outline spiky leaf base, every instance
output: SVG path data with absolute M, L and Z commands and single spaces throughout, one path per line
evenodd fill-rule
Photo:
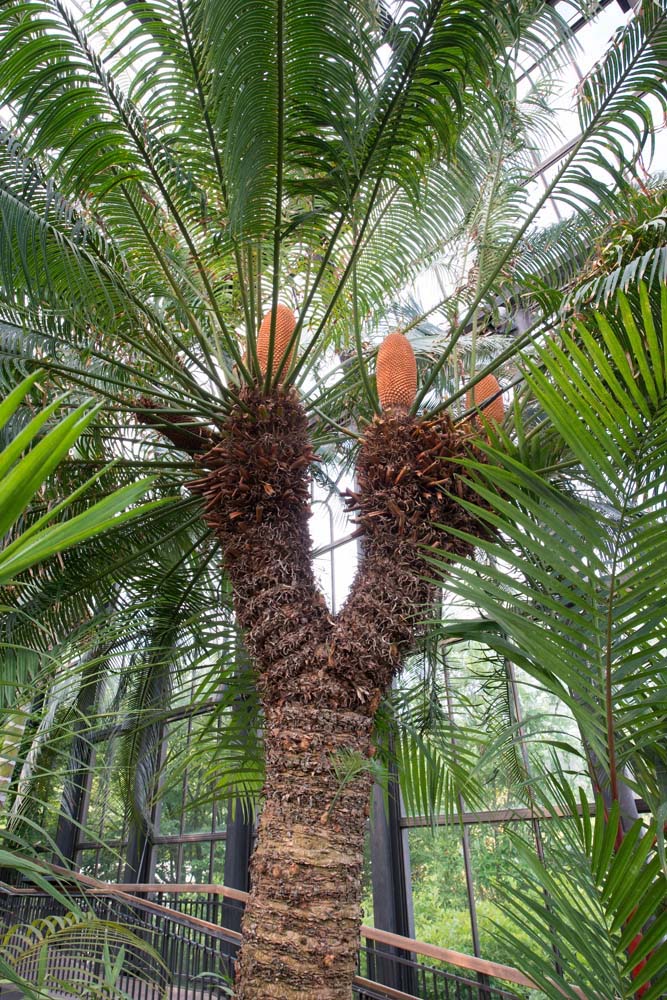
M 325 646 L 331 626 L 324 598 L 317 589 L 311 565 L 308 520 L 310 516 L 310 488 L 309 467 L 315 458 L 308 439 L 306 417 L 293 389 L 266 395 L 258 388 L 241 389 L 241 405 L 236 406 L 223 427 L 220 440 L 201 460 L 209 473 L 190 486 L 205 498 L 207 522 L 214 528 L 222 544 L 226 570 L 231 580 L 238 623 L 245 629 L 247 649 L 258 671 L 258 682 L 264 703 L 308 700 L 308 692 L 319 698 L 316 682 L 309 677 L 325 657 Z
M 480 500 L 461 477 L 458 459 L 473 452 L 466 435 L 445 415 L 433 420 L 419 420 L 395 409 L 375 420 L 364 435 L 357 466 L 358 491 L 347 495 L 351 511 L 355 511 L 362 540 L 362 558 L 350 596 L 336 619 L 331 618 L 315 582 L 310 557 L 310 490 L 309 467 L 315 458 L 308 439 L 306 418 L 294 389 L 266 395 L 256 387 L 241 389 L 241 399 L 222 428 L 220 440 L 201 458 L 208 474 L 190 486 L 205 497 L 207 519 L 222 543 L 226 569 L 232 582 L 238 621 L 245 631 L 248 650 L 255 664 L 264 704 L 317 702 L 321 706 L 374 715 L 380 697 L 412 645 L 416 623 L 426 616 L 435 591 L 424 545 L 469 555 L 472 546 L 436 528 L 437 523 L 475 533 L 479 525 L 456 500 Z
M 473 546 L 439 529 L 437 525 L 450 526 L 474 534 L 481 531 L 481 524 L 459 504 L 457 499 L 480 500 L 461 477 L 460 458 L 474 453 L 465 433 L 453 425 L 447 414 L 434 420 L 419 420 L 398 411 L 392 411 L 374 421 L 364 436 L 357 464 L 357 491 L 348 493 L 350 510 L 355 511 L 363 539 L 362 558 L 353 587 L 336 623 L 336 660 L 339 681 L 345 683 L 351 701 L 362 697 L 365 710 L 374 715 L 377 703 L 414 643 L 417 625 L 427 618 L 436 592 L 433 567 L 428 564 L 425 545 L 453 553 L 469 555 Z

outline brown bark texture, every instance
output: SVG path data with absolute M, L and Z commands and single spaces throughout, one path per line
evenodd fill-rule
M 414 645 L 421 621 L 428 618 L 437 585 L 424 545 L 469 555 L 473 546 L 433 526 L 437 523 L 479 533 L 480 525 L 457 500 L 480 500 L 462 477 L 458 459 L 473 452 L 465 431 L 454 427 L 446 414 L 433 420 L 417 419 L 395 409 L 372 423 L 363 436 L 357 466 L 358 489 L 347 498 L 362 537 L 362 557 L 349 599 L 334 619 L 316 585 L 310 559 L 310 464 L 316 460 L 308 439 L 307 419 L 294 389 L 279 389 L 267 395 L 255 387 L 240 389 L 240 402 L 231 412 L 212 447 L 198 458 L 203 474 L 191 487 L 204 497 L 206 517 L 221 541 L 237 614 L 254 665 L 265 714 L 266 775 L 265 798 L 251 870 L 251 892 L 244 920 L 236 987 L 238 1000 L 350 1000 L 359 936 L 363 840 L 369 797 L 369 770 L 362 761 L 372 754 L 370 731 L 377 706 L 393 675 Z
M 281 705 L 267 709 L 265 741 L 267 764 L 266 798 L 261 816 L 258 840 L 251 864 L 251 892 L 243 923 L 243 942 L 237 972 L 237 996 L 285 1000 L 301 997 L 322 1000 L 349 1000 L 359 941 L 361 877 L 365 823 L 368 810 L 370 780 L 368 771 L 342 785 L 336 764 L 341 752 L 354 751 L 366 756 L 370 751 L 370 718 L 355 713 L 300 705 Z

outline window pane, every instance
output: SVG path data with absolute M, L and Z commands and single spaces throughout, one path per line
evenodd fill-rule
M 124 835 L 124 807 L 119 784 L 119 772 L 115 765 L 118 746 L 115 741 L 105 741 L 97 746 L 95 750 L 92 779 L 85 828 L 80 835 L 81 840 L 99 840 L 107 844 L 111 841 L 122 839 Z
M 94 850 L 84 850 L 77 853 L 79 869 L 82 874 L 92 877 L 96 877 L 97 873 L 97 856 L 98 852 Z
M 529 945 L 530 937 L 503 913 L 502 906 L 503 892 L 511 891 L 513 885 L 512 870 L 518 859 L 512 836 L 519 836 L 532 846 L 534 842 L 531 823 L 518 821 L 505 824 L 477 824 L 469 827 L 471 862 L 482 957 L 492 961 L 507 962 L 507 947 L 499 940 L 498 926 L 517 934 Z
M 159 845 L 156 850 L 155 882 L 172 883 L 179 881 L 178 874 L 178 848 L 174 845 Z
M 100 848 L 99 855 L 97 873 L 97 877 L 103 881 L 116 882 L 122 878 L 124 863 L 125 850 L 124 846 L 117 849 L 105 848 Z
M 185 844 L 183 848 L 183 866 L 181 876 L 181 881 L 186 882 L 206 883 L 210 882 L 210 842 L 206 841 L 195 843 Z
M 187 791 L 184 821 L 184 833 L 198 833 L 211 832 L 213 828 L 213 813 L 214 809 L 213 796 L 215 786 L 212 775 L 212 765 L 215 759 L 215 749 L 217 742 L 217 731 L 208 715 L 202 715 L 193 719 L 188 749 L 187 772 Z
M 160 814 L 160 835 L 178 835 L 181 831 L 181 818 L 183 811 L 183 794 L 184 762 L 188 739 L 188 720 L 169 725 L 166 734 L 166 759 L 161 773 Z
M 210 833 L 213 828 L 213 800 L 214 784 L 212 769 L 216 739 L 215 730 L 211 731 L 210 717 L 205 715 L 170 725 L 167 734 L 167 754 L 162 773 L 160 831 L 161 835 L 177 835 L 183 833 Z
M 434 833 L 429 829 L 410 829 L 409 834 L 416 938 L 470 954 L 472 942 L 461 840 L 458 828 L 440 826 Z
M 211 875 L 211 882 L 215 884 L 224 884 L 225 841 L 217 841 L 213 843 L 213 859 Z

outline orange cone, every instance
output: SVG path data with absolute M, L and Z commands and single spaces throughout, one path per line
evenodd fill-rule
M 496 377 L 490 374 L 481 379 L 466 396 L 466 408 L 478 407 L 482 415 L 486 420 L 501 423 L 504 417 L 504 405 L 502 395 L 498 396 L 490 402 L 484 402 L 500 391 L 500 385 Z
M 382 409 L 397 408 L 407 410 L 412 406 L 417 392 L 417 369 L 415 355 L 407 338 L 402 333 L 390 333 L 379 347 L 376 366 L 376 380 L 378 395 Z
M 276 319 L 272 363 L 272 375 L 276 374 L 281 364 L 296 325 L 296 317 L 290 308 L 279 303 L 276 307 Z M 263 318 L 257 340 L 257 355 L 262 374 L 266 374 L 269 356 L 269 344 L 271 325 L 272 310 L 269 310 Z M 290 366 L 295 351 L 294 347 L 282 368 L 281 379 L 285 377 Z

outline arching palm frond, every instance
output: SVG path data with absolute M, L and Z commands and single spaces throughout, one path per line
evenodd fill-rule
M 407 815 L 425 817 L 433 824 L 440 814 L 454 815 L 458 812 L 460 796 L 464 794 L 467 803 L 473 808 L 481 807 L 484 795 L 477 772 L 487 742 L 464 718 L 454 716 L 447 710 L 441 659 L 431 658 L 430 664 L 423 663 L 423 670 L 416 664 L 407 670 L 396 689 L 391 692 L 376 721 L 381 758 L 388 764 L 395 763 Z
M 304 321 L 311 323 L 307 349 L 312 360 L 326 323 L 335 320 L 352 261 L 390 205 L 397 204 L 393 233 L 407 209 L 433 187 L 428 170 L 444 157 L 459 178 L 444 201 L 438 184 L 439 204 L 453 204 L 464 181 L 455 160 L 460 129 L 493 129 L 495 102 L 487 81 L 506 71 L 497 67 L 496 52 L 511 41 L 535 57 L 561 36 L 557 15 L 542 5 L 504 5 L 502 15 L 480 0 L 449 6 L 434 0 L 412 5 L 392 25 L 386 65 L 376 59 L 383 34 L 365 4 L 234 5 L 227 18 L 225 5 L 100 2 L 82 27 L 57 0 L 17 12 L 9 4 L 0 23 L 4 72 L 0 84 L 9 100 L 11 133 L 7 134 L 7 210 L 14 250 L 6 256 L 15 318 L 25 306 L 20 295 L 41 289 L 40 305 L 91 329 L 85 347 L 108 362 L 120 361 L 140 379 L 167 370 L 170 383 L 201 399 L 203 378 L 187 378 L 178 361 L 198 369 L 224 397 L 234 362 L 247 377 L 235 328 L 242 316 L 252 368 L 256 325 L 268 299 L 291 282 L 299 259 L 319 249 L 304 291 L 297 279 L 295 289 L 305 297 L 295 339 Z M 414 270 L 414 257 L 424 262 L 424 238 L 397 246 L 385 282 Z M 60 363 L 79 371 L 84 384 L 91 374 L 77 357 Z M 150 58 L 159 68 L 149 81 L 136 69 Z M 109 346 L 110 333 L 127 346 L 121 360 Z M 433 222 L 422 212 L 427 244 L 435 241 Z M 63 226 L 49 205 L 68 205 Z M 33 182 L 18 184 L 32 158 Z M 114 250 L 107 262 L 95 240 Z M 41 259 L 30 234 L 41 233 Z M 432 87 L 441 89 L 443 100 L 431 101 Z M 221 100 L 222 93 L 235 93 L 234 102 Z
M 647 186 L 624 188 L 618 207 L 611 213 L 611 217 L 602 219 L 596 214 L 584 214 L 557 223 L 543 230 L 529 234 L 518 249 L 512 271 L 514 295 L 529 302 L 535 301 L 541 309 L 560 308 L 563 312 L 587 304 L 608 303 L 618 287 L 625 291 L 632 285 L 644 279 L 650 287 L 654 280 L 664 284 L 665 202 L 667 195 L 664 176 L 657 173 Z
M 635 202 L 632 209 L 639 210 L 631 221 L 621 220 L 606 233 L 608 240 L 597 252 L 582 273 L 566 299 L 563 308 L 577 308 L 583 303 L 607 303 L 612 300 L 617 289 L 627 291 L 644 280 L 650 290 L 654 283 L 667 284 L 667 191 L 662 187 L 648 197 L 645 204 Z M 641 209 L 654 209 L 644 215 Z
M 40 436 L 42 429 L 63 401 L 57 400 L 31 420 L 0 453 L 0 500 L 2 507 L 0 518 L 0 534 L 6 537 L 0 557 L 0 585 L 4 585 L 36 563 L 111 528 L 116 528 L 130 519 L 154 509 L 161 502 L 157 501 L 123 512 L 146 494 L 153 480 L 144 479 L 118 490 L 67 520 L 61 519 L 55 524 L 53 519 L 67 512 L 93 482 L 87 481 L 54 507 L 37 518 L 30 526 L 14 530 L 25 508 L 90 423 L 95 413 L 86 403 L 77 408 L 46 433 Z M 14 414 L 39 377 L 38 372 L 22 381 L 0 406 L 0 430 Z M 32 445 L 32 449 L 23 454 Z
M 544 783 L 537 793 L 540 806 L 551 815 L 544 864 L 537 859 L 521 839 L 510 834 L 517 860 L 513 868 L 514 883 L 511 893 L 501 889 L 504 911 L 529 935 L 530 945 L 499 925 L 497 932 L 509 952 L 549 999 L 595 996 L 609 1000 L 640 995 L 647 1000 L 659 1000 L 667 986 L 664 936 L 667 929 L 667 916 L 664 910 L 665 878 L 654 844 L 654 823 L 647 829 L 637 820 L 618 847 L 621 826 L 618 805 L 614 805 L 607 816 L 600 797 L 594 815 L 583 793 L 578 797 L 562 773 Z
M 664 585 L 666 444 L 665 318 L 667 314 L 667 292 L 664 287 L 651 297 L 643 286 L 633 302 L 618 293 L 618 313 L 594 315 L 539 351 L 543 372 L 530 362 L 526 379 L 577 463 L 567 474 L 579 484 L 576 496 L 511 456 L 489 448 L 490 464 L 469 467 L 483 480 L 480 491 L 489 509 L 478 509 L 479 517 L 502 537 L 480 543 L 493 560 L 487 567 L 469 561 L 451 570 L 451 590 L 480 607 L 498 629 L 488 628 L 488 642 L 565 701 L 574 713 L 583 735 L 605 767 L 613 797 L 623 765 L 643 760 L 644 749 L 653 746 L 666 717 Z M 642 790 L 650 798 L 656 794 L 655 781 Z
M 526 214 L 514 237 L 495 258 L 477 292 L 452 330 L 448 347 L 426 378 L 415 402 L 415 409 L 423 403 L 460 337 L 474 318 L 479 305 L 512 259 L 516 249 L 529 232 L 543 205 L 551 197 L 562 201 L 575 211 L 598 214 L 604 222 L 606 213 L 619 207 L 619 193 L 629 189 L 625 174 L 635 172 L 645 146 L 653 141 L 651 100 L 656 100 L 662 108 L 667 107 L 667 94 L 662 67 L 667 56 L 667 7 L 662 0 L 642 6 L 641 14 L 619 30 L 616 41 L 581 85 L 577 105 L 582 131 L 562 160 L 558 169 L 542 195 Z

